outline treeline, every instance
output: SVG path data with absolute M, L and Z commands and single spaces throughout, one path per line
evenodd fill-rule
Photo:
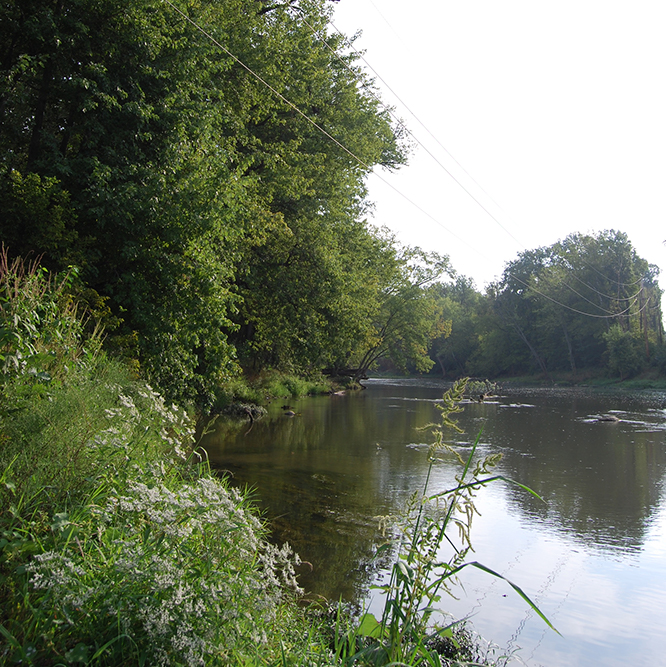
M 73 296 L 105 326 L 107 347 L 139 363 L 144 376 L 171 398 L 211 407 L 223 386 L 244 372 L 248 377 L 269 368 L 305 375 L 326 371 L 358 378 L 383 359 L 390 370 L 443 373 L 446 377 L 469 374 L 487 377 L 606 367 L 622 377 L 658 360 L 662 336 L 656 269 L 637 257 L 627 238 L 612 231 L 595 237 L 575 236 L 553 246 L 523 253 L 483 295 L 466 278 L 439 282 L 454 275 L 446 257 L 399 246 L 388 232 L 369 225 L 365 178 L 373 168 L 397 169 L 407 159 L 402 127 L 395 125 L 347 42 L 330 25 L 330 4 L 325 0 L 273 2 L 266 0 L 192 0 L 174 5 L 163 0 L 11 0 L 0 6 L 0 239 L 12 257 L 35 259 L 52 272 L 70 272 Z
M 662 372 L 666 370 L 661 305 L 662 291 L 657 284 L 658 268 L 638 256 L 625 233 L 610 230 L 594 235 L 574 234 L 551 246 L 523 252 L 513 261 L 507 264 L 501 279 L 480 293 L 469 278 L 459 278 L 453 283 L 434 286 L 444 316 L 453 322 L 450 336 L 437 338 L 430 347 L 431 357 L 438 362 L 435 371 L 447 377 L 470 375 L 493 378 L 538 374 L 551 381 L 553 374 L 564 374 L 574 380 L 602 372 L 613 377 L 627 378 L 649 368 Z
M 40 258 L 45 267 L 57 273 L 76 266 L 79 299 L 105 321 L 107 344 L 140 363 L 144 374 L 172 399 L 212 403 L 217 388 L 236 375 L 271 367 L 304 374 L 322 369 L 363 371 L 379 357 L 391 355 L 396 365 L 428 369 L 427 343 L 441 325 L 425 287 L 449 267 L 445 258 L 399 247 L 390 235 L 367 224 L 366 175 L 375 167 L 395 169 L 406 160 L 401 135 L 341 36 L 328 27 L 330 9 L 325 0 L 274 3 L 266 0 L 197 0 L 172 4 L 159 0 L 12 0 L 0 6 L 0 238 L 13 257 Z

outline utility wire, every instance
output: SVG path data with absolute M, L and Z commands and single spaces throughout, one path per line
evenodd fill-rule
M 330 24 L 335 30 L 342 37 L 352 50 L 395 97 L 433 139 L 478 188 L 499 208 L 501 208 L 498 204 L 451 153 L 420 119 L 416 114 L 376 70 L 370 64 L 360 52 L 356 50 L 343 33 L 342 33 L 331 20 Z M 525 246 L 508 231 L 497 218 L 453 175 L 413 133 L 410 129 L 387 108 L 385 104 L 381 102 L 389 112 L 405 129 L 409 134 L 428 154 L 479 206 L 519 245 L 524 248 Z
M 501 210 L 499 205 L 449 151 L 420 119 L 388 83 L 372 66 L 360 52 L 356 50 L 348 38 L 337 28 L 333 22 L 329 20 L 330 24 L 354 52 L 424 129 L 446 153 L 492 202 Z M 526 246 L 514 236 L 474 197 L 465 189 L 453 175 L 449 172 L 405 125 L 403 121 L 397 118 L 380 99 L 380 102 L 414 139 L 451 177 L 459 185 L 471 196 L 480 207 L 517 243 L 525 250 Z M 622 283 L 609 278 L 583 260 L 583 262 L 587 267 L 596 272 L 610 282 L 625 287 L 633 286 L 642 281 L 642 277 L 631 283 Z M 400 36 L 372 0 L 369 0 L 376 11 L 402 43 Z M 338 59 L 344 62 L 332 48 L 331 50 Z M 594 291 L 594 289 L 583 281 L 577 278 L 581 282 Z M 355 75 L 352 69 L 348 68 Z
M 416 142 L 449 176 L 488 216 L 492 219 L 519 245 L 524 248 L 525 246 L 508 231 L 501 223 L 463 184 L 414 134 L 400 118 L 361 80 L 359 76 L 325 40 L 321 40 L 323 44 L 346 69 L 351 73 L 354 78 L 362 83 L 372 98 L 380 104 L 391 116 Z M 360 53 L 350 45 L 355 54 L 362 59 L 365 63 L 403 105 L 437 142 L 451 158 L 484 193 L 492 200 L 492 199 L 478 183 L 428 129 L 378 73 L 374 70 Z M 300 8 L 291 7 L 301 11 L 301 18 L 316 36 L 318 31 L 307 21 Z M 342 36 L 345 42 L 349 43 L 344 34 L 340 32 L 334 24 L 330 22 L 331 26 Z
M 323 128 L 314 120 L 302 111 L 231 52 L 213 36 L 178 8 L 169 0 L 163 0 L 170 6 L 182 17 L 243 68 L 247 71 L 289 107 L 292 109 L 367 170 L 373 173 L 384 183 L 409 203 L 466 246 L 473 247 L 445 226 L 437 219 L 403 193 L 369 165 Z
M 333 55 L 367 91 L 391 116 L 470 197 L 517 243 L 525 250 L 525 245 L 513 236 L 481 203 L 478 199 L 471 194 L 418 138 L 400 118 L 381 99 L 324 38 L 321 42 Z M 356 50 L 346 36 L 337 28 L 333 22 L 329 20 L 330 24 L 352 50 L 365 64 L 449 156 L 478 187 L 485 194 L 499 207 L 485 190 L 447 149 L 375 69 L 370 64 L 360 52 Z M 314 35 L 318 36 L 320 32 L 309 23 L 302 10 L 292 5 L 292 9 L 298 10 L 304 23 L 308 26 Z M 560 282 L 584 300 L 607 313 L 611 312 L 594 303 L 562 281 Z M 641 279 L 629 285 L 622 284 L 608 278 L 592 266 L 581 260 L 587 266 L 598 273 L 610 282 L 625 286 L 636 285 Z M 598 294 L 603 294 L 571 272 L 572 276 L 582 284 Z M 622 301 L 630 301 L 635 296 L 622 298 L 603 295 L 607 298 Z M 377 11 L 391 29 L 394 30 L 376 6 L 372 3 Z
M 284 96 L 231 52 L 212 35 L 182 11 L 169 0 L 164 0 L 170 7 L 233 60 L 261 83 L 289 107 L 296 112 L 368 171 L 372 171 L 370 165 L 356 155 Z M 564 304 L 535 288 L 516 276 L 508 274 L 512 278 L 523 285 L 528 289 L 548 300 L 568 310 L 582 315 L 599 319 L 610 319 L 628 313 L 633 303 L 626 310 L 610 315 L 598 315 L 585 312 Z M 437 219 L 426 211 L 379 174 L 374 172 L 377 177 L 418 210 L 465 245 L 471 248 L 486 260 L 489 259 L 446 227 Z M 461 185 L 470 197 L 482 205 Z M 459 185 L 461 184 L 452 176 Z
M 563 285 L 565 287 L 582 299 L 600 310 L 610 314 L 615 314 L 609 310 L 587 298 L 572 287 L 562 279 L 561 279 L 559 284 Z M 635 296 L 625 299 L 621 299 L 629 301 L 634 297 L 634 301 L 631 302 L 635 304 L 635 299 L 640 293 L 641 289 Z M 613 300 L 616 300 L 615 297 L 609 297 Z
M 621 297 L 613 295 L 608 295 L 596 289 L 576 276 L 573 270 L 569 270 L 571 276 L 585 286 L 597 294 L 605 298 L 617 301 L 628 301 L 634 299 L 641 292 L 642 288 L 632 296 L 626 297 Z M 615 283 L 624 286 L 632 286 L 643 280 L 643 276 L 635 283 L 626 285 L 622 283 Z M 616 282 L 611 279 L 608 279 L 602 272 L 600 275 L 610 282 Z M 590 265 L 589 268 L 593 268 Z

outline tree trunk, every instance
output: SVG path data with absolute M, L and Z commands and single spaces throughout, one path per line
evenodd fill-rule
M 562 322 L 562 326 L 568 350 L 570 365 L 574 379 L 576 375 L 576 368 L 572 345 L 565 322 Z
M 554 382 L 547 369 L 545 363 L 536 350 L 531 344 L 522 330 L 516 322 L 512 322 L 514 327 L 520 337 L 527 346 L 539 366 L 552 385 Z

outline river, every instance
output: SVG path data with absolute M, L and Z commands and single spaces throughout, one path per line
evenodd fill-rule
M 478 492 L 472 538 L 475 559 L 519 585 L 535 601 L 563 636 L 550 631 L 505 582 L 468 567 L 453 598 L 445 597 L 440 604 L 457 618 L 470 617 L 474 630 L 491 643 L 496 656 L 511 655 L 508 664 L 537 667 L 654 665 L 666 663 L 663 624 L 666 602 L 666 394 L 657 392 L 620 392 L 580 389 L 511 389 L 486 402 L 466 405 L 458 420 L 465 433 L 447 439 L 464 454 L 482 428 L 479 455 L 502 452 L 498 472 L 534 489 L 545 500 L 544 504 L 516 486 L 499 481 Z M 301 582 L 311 596 L 361 601 L 377 611 L 380 601 L 370 595 L 369 585 L 383 574 L 371 557 L 381 538 L 376 517 L 397 513 L 411 493 L 422 487 L 427 471 L 428 432 L 418 429 L 439 418 L 435 406 L 447 385 L 431 379 L 378 380 L 369 380 L 367 390 L 339 396 L 306 398 L 291 404 L 296 416 L 286 417 L 278 404 L 272 406 L 268 417 L 252 425 L 223 423 L 203 441 L 213 466 L 231 475 L 234 484 L 252 487 L 279 541 L 288 541 L 309 565 L 302 566 Z M 435 467 L 429 490 L 447 489 L 456 470 L 452 458 L 444 456 Z M 594 415 L 615 414 L 618 422 L 598 422 Z

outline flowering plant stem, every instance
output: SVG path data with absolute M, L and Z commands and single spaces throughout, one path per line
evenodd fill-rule
M 402 514 L 394 521 L 396 558 L 387 584 L 375 586 L 386 596 L 381 621 L 368 613 L 363 615 L 353 633 L 347 635 L 363 648 L 347 653 L 345 664 L 374 665 L 441 665 L 434 639 L 448 638 L 455 646 L 454 630 L 458 623 L 443 625 L 432 622 L 442 591 L 451 593 L 458 574 L 465 568 L 471 566 L 506 581 L 549 627 L 556 631 L 552 624 L 522 589 L 490 568 L 476 561 L 465 561 L 472 548 L 470 534 L 474 514 L 478 513 L 474 504 L 475 490 L 500 479 L 515 484 L 539 498 L 532 490 L 501 475 L 492 475 L 488 472 L 500 461 L 500 455 L 490 455 L 478 461 L 476 456 L 482 432 L 477 436 L 468 456 L 464 460 L 458 452 L 444 441 L 444 427 L 462 432 L 451 416 L 462 410 L 460 403 L 465 392 L 466 380 L 461 380 L 445 393 L 440 407 L 441 424 L 429 424 L 435 439 L 428 452 L 429 464 L 422 492 L 413 494 Z M 429 496 L 432 470 L 438 461 L 437 454 L 443 450 L 454 456 L 463 467 L 454 487 Z M 442 561 L 441 553 L 445 541 L 452 548 L 452 556 Z M 449 534 L 451 528 L 457 528 L 459 541 L 458 547 Z M 468 653 L 464 656 L 468 665 L 473 656 Z

